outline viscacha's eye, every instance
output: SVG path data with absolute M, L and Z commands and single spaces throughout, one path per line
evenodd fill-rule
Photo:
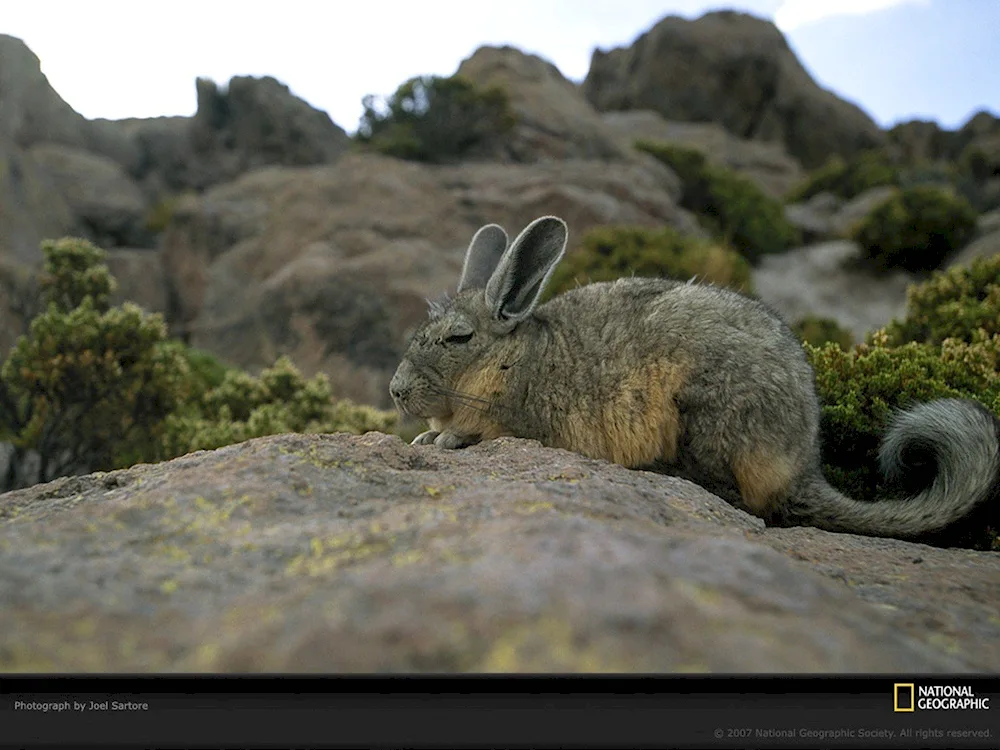
M 460 344 L 468 343 L 470 341 L 474 334 L 471 332 L 466 334 L 456 334 L 448 336 L 445 340 L 447 343 Z

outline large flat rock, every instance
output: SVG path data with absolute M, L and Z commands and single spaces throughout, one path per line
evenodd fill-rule
M 264 438 L 151 466 L 63 480 L 0 496 L 0 671 L 512 671 L 925 672 L 994 671 L 1000 668 L 1000 555 L 797 529 L 773 530 L 688 482 L 595 461 L 528 441 L 505 438 L 458 452 L 407 445 L 394 436 L 292 435 Z

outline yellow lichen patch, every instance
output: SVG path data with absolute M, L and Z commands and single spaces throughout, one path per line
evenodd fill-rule
M 293 558 L 286 568 L 286 574 L 293 576 L 305 575 L 314 576 L 327 574 L 356 563 L 385 553 L 393 547 L 396 541 L 396 536 L 367 538 L 356 532 L 348 532 L 323 539 L 316 536 L 310 540 L 308 552 Z
M 571 625 L 554 617 L 544 617 L 533 622 L 516 625 L 499 636 L 481 660 L 475 671 L 508 673 L 513 672 L 561 671 L 597 673 L 602 672 L 628 672 L 628 666 L 615 661 L 595 646 L 581 646 Z
M 422 525 L 430 523 L 445 521 L 451 523 L 458 523 L 459 519 L 458 514 L 458 508 L 451 504 L 441 502 L 425 506 L 421 509 L 418 520 L 418 523 Z
M 956 639 L 952 636 L 942 633 L 933 633 L 928 638 L 928 643 L 938 649 L 950 654 L 956 654 L 960 652 L 960 647 Z
M 427 557 L 423 551 L 415 549 L 410 549 L 393 554 L 390 559 L 391 564 L 396 567 L 404 567 L 415 564 L 423 560 Z
M 547 501 L 523 502 L 516 503 L 511 510 L 520 515 L 530 515 L 541 512 L 554 511 L 556 510 L 553 502 Z
M 179 586 L 179 582 L 175 579 L 169 579 L 160 584 L 160 591 L 165 594 L 171 594 L 175 592 Z
M 228 532 L 232 530 L 229 522 L 234 512 L 241 507 L 248 506 L 252 500 L 247 494 L 235 499 L 225 500 L 220 503 L 211 501 L 201 496 L 196 497 L 194 501 L 195 515 L 182 527 L 182 532 L 195 534 L 208 535 L 214 532 L 224 531 Z
M 152 549 L 153 553 L 178 563 L 189 564 L 192 560 L 192 555 L 188 550 L 173 544 L 161 543 L 156 545 Z

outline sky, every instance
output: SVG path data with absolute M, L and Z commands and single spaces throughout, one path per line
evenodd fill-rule
M 0 32 L 21 38 L 38 56 L 50 83 L 71 106 L 90 119 L 194 114 L 196 77 L 207 77 L 223 85 L 234 75 L 274 76 L 349 132 L 355 131 L 365 94 L 390 94 L 400 83 L 417 74 L 452 75 L 461 61 L 483 44 L 509 44 L 552 61 L 569 78 L 579 82 L 586 76 L 593 50 L 627 45 L 667 14 L 694 18 L 711 9 L 732 8 L 774 20 L 816 82 L 864 108 L 882 126 L 913 118 L 936 120 L 945 127 L 957 128 L 979 109 L 1000 113 L 1000 0 L 754 0 L 723 2 L 696 0 L 512 0 L 496 3 L 461 0 L 283 0 L 264 4 L 218 0 L 178 0 L 155 4 L 125 0 L 37 0 L 4 4 Z

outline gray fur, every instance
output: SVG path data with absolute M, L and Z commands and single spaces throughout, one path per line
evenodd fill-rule
M 611 422 L 597 422 L 599 431 L 638 429 L 649 415 L 642 405 L 656 400 L 656 393 L 625 391 L 630 409 L 606 411 L 643 369 L 660 362 L 683 363 L 686 375 L 671 400 L 679 414 L 677 446 L 673 461 L 653 461 L 646 467 L 687 478 L 775 525 L 809 525 L 834 531 L 915 539 L 946 529 L 996 493 L 1000 476 L 1000 420 L 976 403 L 951 399 L 921 404 L 900 413 L 889 428 L 880 452 L 880 468 L 904 496 L 873 503 L 852 500 L 828 485 L 820 470 L 819 407 L 812 371 L 799 340 L 764 304 L 719 287 L 660 279 L 630 278 L 581 286 L 535 308 L 536 302 L 566 243 L 565 224 L 549 216 L 530 224 L 503 254 L 485 287 L 466 287 L 418 329 L 392 381 L 390 392 L 400 411 L 431 420 L 432 428 L 413 442 L 457 449 L 502 434 L 536 439 L 549 446 L 571 447 L 581 439 L 571 434 L 580 415 L 604 414 Z M 734 474 L 734 456 L 776 455 L 790 468 L 788 485 L 765 508 L 746 502 Z M 489 392 L 474 394 L 457 389 L 463 377 L 484 375 Z M 922 470 L 928 481 L 914 486 Z
M 508 244 L 508 237 L 503 228 L 495 224 L 482 226 L 475 234 L 467 251 L 457 291 L 473 288 L 483 288 L 493 273 Z
M 563 221 L 555 217 L 541 217 L 529 224 L 513 242 L 500 259 L 485 288 L 485 296 L 494 317 L 499 320 L 519 321 L 531 314 L 554 268 L 563 255 L 568 235 L 567 227 Z

